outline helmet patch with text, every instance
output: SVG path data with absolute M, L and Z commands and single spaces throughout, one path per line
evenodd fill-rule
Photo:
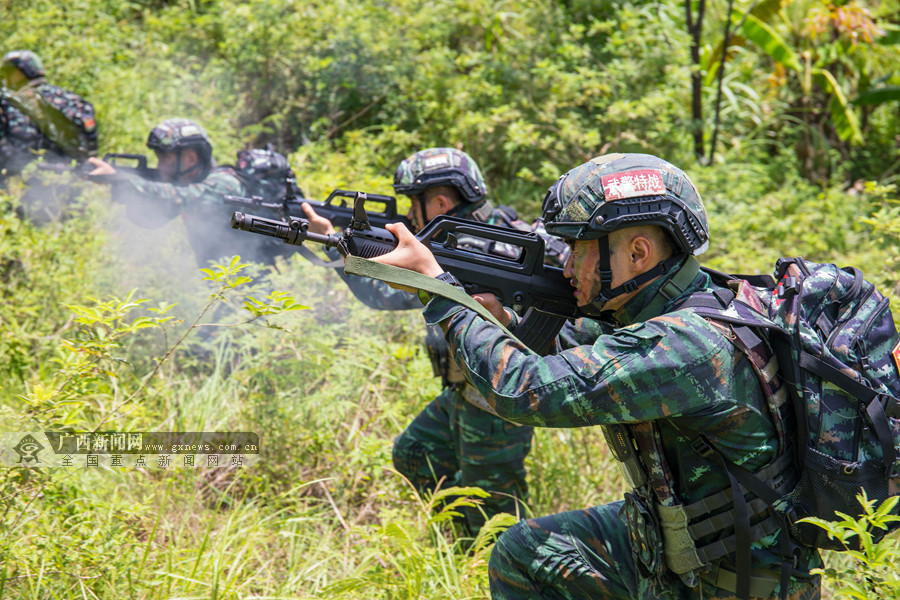
M 423 163 L 423 167 L 425 171 L 437 168 L 442 168 L 452 166 L 450 158 L 448 154 L 437 154 L 439 155 L 430 156 L 424 159 Z
M 611 201 L 637 197 L 666 195 L 666 188 L 661 173 L 656 170 L 638 170 L 612 174 L 602 176 L 601 181 L 606 201 Z

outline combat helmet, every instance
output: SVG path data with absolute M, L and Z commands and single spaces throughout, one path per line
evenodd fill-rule
M 286 157 L 274 150 L 270 144 L 265 148 L 238 150 L 236 168 L 259 186 L 261 195 L 267 198 L 282 197 L 296 180 L 295 175 L 288 162 Z
M 567 172 L 550 188 L 544 200 L 542 214 L 547 233 L 571 240 L 598 240 L 600 251 L 598 267 L 602 286 L 600 295 L 593 304 L 600 307 L 613 297 L 632 291 L 642 284 L 664 273 L 687 256 L 699 255 L 707 250 L 709 243 L 708 218 L 699 193 L 691 180 L 684 172 L 665 160 L 646 154 L 608 154 L 593 159 Z M 641 225 L 657 225 L 667 233 L 675 252 L 673 257 L 664 261 L 649 271 L 611 290 L 612 275 L 609 264 L 608 235 L 619 229 Z
M 414 197 L 420 197 L 429 188 L 441 185 L 448 185 L 456 188 L 465 202 L 472 203 L 480 202 L 486 196 L 487 188 L 482 173 L 473 159 L 465 152 L 452 148 L 430 148 L 415 153 L 402 161 L 395 172 L 393 186 L 396 192 Z
M 151 130 L 146 143 L 147 147 L 156 152 L 175 152 L 179 154 L 179 170 L 176 174 L 176 178 L 186 173 L 180 170 L 180 153 L 186 149 L 194 149 L 197 153 L 199 160 L 198 167 L 201 172 L 200 176 L 205 177 L 212 165 L 212 148 L 210 140 L 204 129 L 194 121 L 182 118 L 171 118 L 163 121 Z
M 45 74 L 41 60 L 35 53 L 29 50 L 17 50 L 6 53 L 0 61 L 0 80 L 8 87 L 14 90 L 18 90 L 28 81 L 43 77 Z M 21 73 L 25 79 L 13 77 L 17 73 Z

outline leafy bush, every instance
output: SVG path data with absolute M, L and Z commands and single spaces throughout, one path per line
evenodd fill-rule
M 857 497 L 864 512 L 857 520 L 843 513 L 838 513 L 839 520 L 832 522 L 816 518 L 809 518 L 801 520 L 817 525 L 827 532 L 829 539 L 839 540 L 847 550 L 843 554 L 851 560 L 835 560 L 836 566 L 814 570 L 835 586 L 834 594 L 865 600 L 880 598 L 892 599 L 900 598 L 900 548 L 896 537 L 883 537 L 885 531 L 891 523 L 900 521 L 895 509 L 900 498 L 896 496 L 886 499 L 877 506 L 876 500 L 869 500 L 864 492 Z M 854 547 L 862 548 L 855 551 Z

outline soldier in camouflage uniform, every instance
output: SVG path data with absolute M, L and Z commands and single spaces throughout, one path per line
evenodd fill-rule
M 531 448 L 532 427 L 513 424 L 481 410 L 466 399 L 478 395 L 449 357 L 442 332 L 431 326 L 425 338 L 436 376 L 442 377 L 444 389 L 413 421 L 396 440 L 392 451 L 395 468 L 421 491 L 432 490 L 442 478 L 441 486 L 476 486 L 492 493 L 480 509 L 464 508 L 464 527 L 473 536 L 487 518 L 502 511 L 518 515 L 522 509 L 516 502 L 527 499 L 528 491 L 524 461 Z M 531 228 L 519 219 L 513 209 L 503 206 L 495 207 L 485 199 L 487 188 L 478 166 L 466 153 L 452 148 L 431 148 L 416 153 L 401 162 L 395 173 L 393 188 L 412 199 L 408 217 L 416 232 L 437 215 L 449 215 L 527 231 Z M 340 268 L 340 274 L 357 298 L 371 308 L 386 310 L 421 309 L 422 303 L 415 294 L 391 288 L 382 281 L 345 275 Z M 308 204 L 303 204 L 311 223 L 310 231 L 333 234 L 334 230 L 328 221 L 318 216 Z M 475 245 L 477 241 L 460 238 L 459 245 L 483 252 L 507 256 L 511 249 L 495 245 L 489 248 Z M 568 249 L 556 241 L 548 250 L 548 259 L 563 264 Z
M 182 218 L 199 266 L 204 267 L 226 256 L 239 255 L 245 260 L 270 263 L 282 246 L 259 236 L 247 236 L 230 227 L 230 218 L 234 208 L 223 201 L 226 195 L 247 196 L 257 191 L 249 188 L 233 167 L 217 167 L 213 159 L 210 140 L 203 128 L 192 120 L 177 118 L 163 121 L 150 132 L 146 146 L 154 151 L 158 160 L 158 180 L 145 179 L 135 174 L 120 174 L 112 180 L 112 199 L 126 204 L 126 216 L 140 227 L 158 228 L 178 216 Z M 89 175 L 116 175 L 113 165 L 92 157 L 90 161 L 95 168 Z
M 821 564 L 816 550 L 794 545 L 783 531 L 784 521 L 751 493 L 744 494 L 724 459 L 788 490 L 796 474 L 786 440 L 773 414 L 785 405 L 773 361 L 763 373 L 735 339 L 738 331 L 727 324 L 705 320 L 691 308 L 691 298 L 735 297 L 733 291 L 714 284 L 693 257 L 708 248 L 708 220 L 697 189 L 683 171 L 651 155 L 617 154 L 598 157 L 568 172 L 551 188 L 544 203 L 546 230 L 567 240 L 573 249 L 565 270 L 582 311 L 601 317 L 606 329 L 555 355 L 542 357 L 515 343 L 503 331 L 452 301 L 436 296 L 425 309 L 426 322 L 443 326 L 455 360 L 495 413 L 511 422 L 544 427 L 601 426 L 631 489 L 623 501 L 520 522 L 500 536 L 489 561 L 492 598 L 650 598 L 819 597 L 819 580 L 808 572 Z M 401 227 L 391 226 L 400 239 L 399 249 L 376 260 L 438 277 L 442 270 L 428 250 Z M 495 315 L 510 319 L 495 303 L 485 302 Z M 753 350 L 774 359 L 764 344 Z
M 81 159 L 97 152 L 97 128 L 93 106 L 78 95 L 48 83 L 45 79 L 45 72 L 39 57 L 31 51 L 19 50 L 7 53 L 0 62 L 0 85 L 3 89 L 0 95 L 0 181 L 6 176 L 17 174 L 43 150 L 44 161 L 66 161 L 72 158 Z

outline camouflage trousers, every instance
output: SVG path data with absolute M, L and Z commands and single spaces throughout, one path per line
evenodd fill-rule
M 528 492 L 524 462 L 531 448 L 533 427 L 514 425 L 480 409 L 467 402 L 459 391 L 446 387 L 411 423 L 395 441 L 393 449 L 393 462 L 396 469 L 408 479 L 421 492 L 431 491 L 442 478 L 441 489 L 456 486 L 476 486 L 492 493 L 479 508 L 464 508 L 463 524 L 471 535 L 475 535 L 486 519 L 498 513 L 522 514 L 521 502 L 527 499 Z
M 697 588 L 689 588 L 673 575 L 663 587 L 641 576 L 632 558 L 627 528 L 619 517 L 622 501 L 592 508 L 521 521 L 503 533 L 494 546 L 489 561 L 489 580 L 492 600 L 547 599 L 557 600 L 596 599 L 638 599 L 665 598 L 669 600 L 734 599 L 735 594 L 701 581 Z M 788 599 L 793 600 L 817 600 L 820 596 L 819 577 L 812 577 L 803 582 L 795 581 Z M 778 598 L 777 588 L 773 597 Z

